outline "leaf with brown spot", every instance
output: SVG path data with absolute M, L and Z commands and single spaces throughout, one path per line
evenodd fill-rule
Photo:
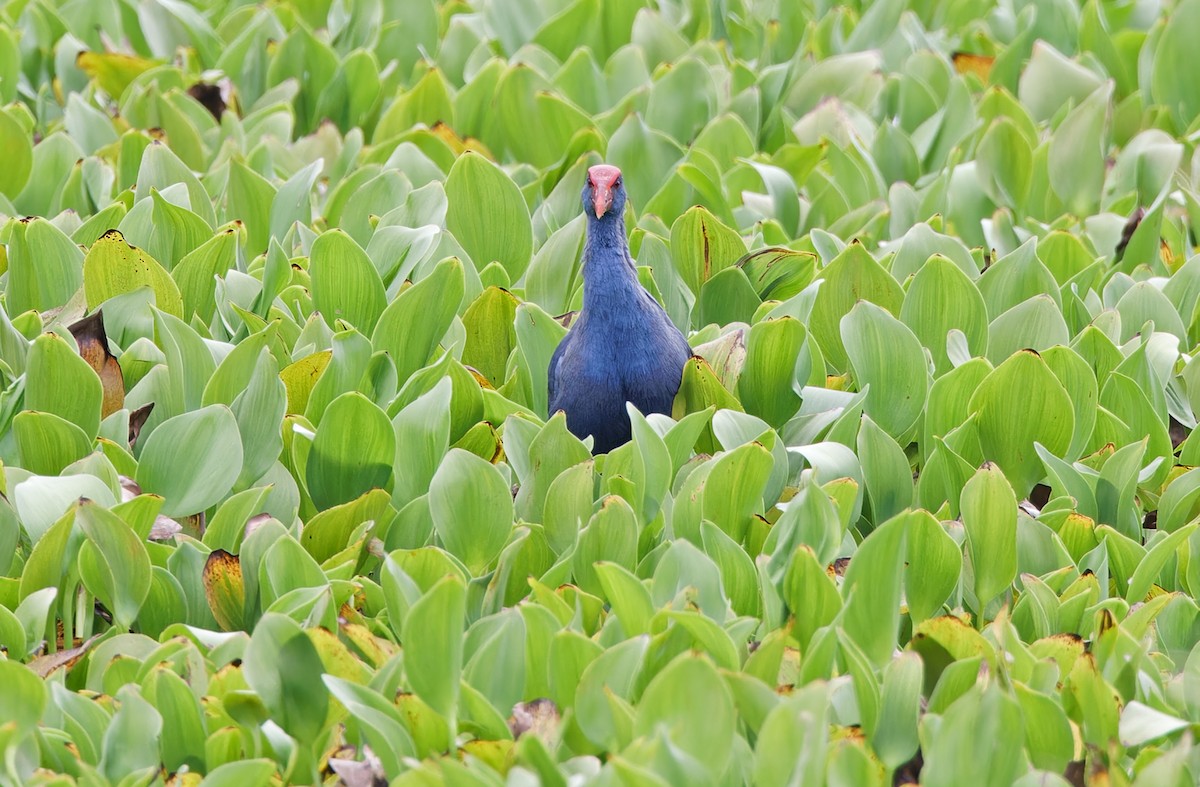
M 303 414 L 306 410 L 309 398 L 316 383 L 332 358 L 332 350 L 322 350 L 295 361 L 283 369 L 279 375 L 285 385 L 287 400 L 287 414 Z
M 206 598 L 214 617 L 224 631 L 233 631 L 242 630 L 244 626 L 244 582 L 239 558 L 224 550 L 219 549 L 211 552 L 204 566 L 202 577 Z
M 99 376 L 103 386 L 102 413 L 102 419 L 124 407 L 125 391 L 122 371 L 116 358 L 111 354 L 105 329 L 102 309 L 72 324 L 69 328 L 76 341 L 80 354 Z

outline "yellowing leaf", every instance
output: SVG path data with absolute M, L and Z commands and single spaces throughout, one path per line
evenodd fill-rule
M 158 308 L 177 317 L 182 317 L 182 300 L 178 287 L 165 269 L 155 260 L 143 251 L 126 243 L 122 234 L 116 230 L 110 230 L 94 243 L 84 259 L 84 288 L 88 309 L 95 309 L 110 298 L 146 287 L 153 290 Z
M 76 66 L 94 80 L 101 89 L 115 99 L 119 99 L 131 82 L 142 73 L 159 64 L 157 61 L 122 53 L 104 53 L 89 51 L 83 51 L 76 56 Z

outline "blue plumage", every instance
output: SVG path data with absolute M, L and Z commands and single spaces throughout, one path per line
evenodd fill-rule
M 573 326 L 554 353 L 549 365 L 549 412 L 565 411 L 569 430 L 579 437 L 594 436 L 594 453 L 606 453 L 631 439 L 631 428 L 625 402 L 632 402 L 641 412 L 669 414 L 680 385 L 683 368 L 692 351 L 685 338 L 639 281 L 627 244 L 623 215 L 626 197 L 618 168 L 602 165 L 591 168 L 582 195 L 588 226 L 583 258 L 584 304 Z

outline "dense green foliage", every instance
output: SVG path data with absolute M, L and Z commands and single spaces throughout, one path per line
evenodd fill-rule
M 1200 214 L 1199 0 L 887 0 L 839 5 L 813 0 L 185 0 L 11 0 L 0 10 L 0 326 L 0 785 L 55 785 L 480 784 L 882 785 L 918 776 L 922 785 L 1189 785 L 1200 779 L 1200 436 L 1200 258 L 1192 256 Z M 546 408 L 546 364 L 580 300 L 583 172 L 603 160 L 625 171 L 631 245 L 642 279 L 694 346 L 673 418 L 633 414 L 634 442 L 596 459 Z

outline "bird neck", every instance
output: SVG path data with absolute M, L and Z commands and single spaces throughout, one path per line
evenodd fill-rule
M 636 269 L 629 252 L 623 217 L 615 215 L 599 219 L 590 219 L 584 251 L 583 277 L 584 281 L 584 310 L 594 314 L 607 312 L 619 302 L 628 303 L 631 292 L 639 286 Z

